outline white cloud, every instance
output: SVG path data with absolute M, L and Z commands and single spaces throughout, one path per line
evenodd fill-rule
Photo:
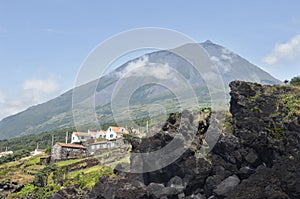
M 60 91 L 60 86 L 58 81 L 54 78 L 40 79 L 32 78 L 24 82 L 19 95 L 10 95 L 9 97 L 8 92 L 0 91 L 0 120 L 10 115 L 15 114 L 26 109 L 31 106 L 39 104 L 51 99 L 58 95 Z
M 220 58 L 222 59 L 217 58 L 219 57 L 213 56 L 210 57 L 211 59 L 219 68 L 221 70 L 224 72 L 230 72 L 231 70 L 231 64 L 229 64 L 233 62 L 232 58 L 226 55 L 222 54 Z
M 23 89 L 26 90 L 35 90 L 39 92 L 47 93 L 51 93 L 56 92 L 59 88 L 59 84 L 55 79 L 51 78 L 45 79 L 45 80 L 33 78 L 32 79 L 26 80 L 24 83 Z
M 276 45 L 270 54 L 263 58 L 263 62 L 270 65 L 276 64 L 282 62 L 292 62 L 299 61 L 300 57 L 300 34 L 292 38 L 287 42 L 279 44 Z
M 163 64 L 157 63 L 153 63 L 149 62 L 148 57 L 149 56 L 143 56 L 143 57 L 135 61 L 130 62 L 125 68 L 123 71 L 119 72 L 119 77 L 124 78 L 124 77 L 137 76 L 141 77 L 144 76 L 149 76 L 154 77 L 161 80 L 171 79 L 175 77 L 175 71 L 170 67 L 168 63 Z
M 237 56 L 233 52 L 225 48 L 222 48 L 221 53 L 219 56 L 212 56 L 210 57 L 212 61 L 216 64 L 221 71 L 227 73 L 225 72 L 230 72 L 232 68 L 231 65 L 234 61 L 234 58 Z
M 29 105 L 29 103 L 34 105 L 45 101 L 56 95 L 59 90 L 59 84 L 56 79 L 50 78 L 44 80 L 40 79 L 33 78 L 28 80 L 27 79 L 24 83 L 23 88 L 23 95 L 28 102 Z

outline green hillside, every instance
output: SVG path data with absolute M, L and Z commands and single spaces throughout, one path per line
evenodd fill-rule
M 111 99 L 112 93 L 122 73 L 127 71 L 127 67 L 142 58 L 136 58 L 122 65 L 114 71 L 100 78 L 99 83 L 95 80 L 74 89 L 80 91 L 80 95 L 73 99 L 73 89 L 54 99 L 39 105 L 34 106 L 24 111 L 12 116 L 6 118 L 0 121 L 0 140 L 26 135 L 52 131 L 75 126 L 73 119 L 72 104 L 88 104 L 95 103 L 97 118 L 102 124 L 115 122 L 112 117 L 111 104 Z M 269 74 L 245 59 L 217 44 L 208 41 L 200 44 L 207 52 L 218 68 L 224 85 L 228 85 L 232 80 L 241 80 L 260 83 L 271 84 L 280 84 L 281 82 L 273 77 Z M 196 94 L 199 99 L 199 103 L 206 103 L 210 101 L 210 96 L 204 80 L 201 76 L 191 64 L 177 55 L 168 51 L 158 51 L 144 55 L 148 57 L 148 61 L 147 70 L 151 71 L 151 67 L 157 67 L 166 64 L 171 68 L 182 74 L 187 81 L 193 88 Z M 135 91 L 130 101 L 130 105 L 133 111 L 134 117 L 141 118 L 148 117 L 149 107 L 153 104 L 157 103 L 170 112 L 176 111 L 178 103 L 174 94 L 162 86 L 145 85 Z M 176 48 L 184 50 L 190 46 L 189 44 Z M 78 112 L 83 113 L 87 110 L 83 108 Z M 226 86 L 224 88 L 228 91 L 230 87 Z M 125 120 L 128 113 L 124 112 Z M 183 92 L 188 89 L 182 88 Z M 227 59 L 222 59 L 226 55 Z M 186 95 L 187 98 L 192 96 Z

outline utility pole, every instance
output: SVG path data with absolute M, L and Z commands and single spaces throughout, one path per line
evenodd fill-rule
M 52 134 L 52 142 L 51 146 L 55 145 L 54 144 L 54 136 Z
M 146 128 L 147 136 L 149 134 L 148 129 L 149 131 L 149 125 L 148 120 L 146 124 Z
M 65 141 L 67 145 L 68 141 L 68 130 L 66 133 L 66 141 Z

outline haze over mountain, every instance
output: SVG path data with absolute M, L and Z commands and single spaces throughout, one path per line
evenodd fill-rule
M 95 80 L 78 88 L 81 92 L 80 99 L 76 99 L 75 103 L 91 103 L 95 102 L 97 116 L 102 123 L 109 123 L 113 122 L 110 100 L 114 89 L 118 81 L 121 77 L 129 78 L 133 76 L 139 76 L 143 78 L 142 73 L 151 74 L 160 80 L 168 82 L 168 78 L 172 78 L 173 69 L 179 72 L 193 88 L 199 98 L 199 103 L 208 103 L 210 99 L 208 93 L 208 89 L 203 80 L 191 64 L 177 55 L 168 51 L 163 50 L 144 55 L 144 56 L 134 59 L 124 64 L 99 80 Z M 31 107 L 24 111 L 12 116 L 7 117 L 0 122 L 0 139 L 5 139 L 28 134 L 34 134 L 74 126 L 72 108 L 72 99 L 73 89 L 60 96 L 45 103 Z M 269 74 L 238 55 L 225 48 L 209 41 L 200 44 L 207 52 L 211 60 L 217 65 L 227 90 L 229 82 L 236 80 L 241 80 L 269 84 L 280 84 L 281 82 L 273 77 Z M 146 85 L 139 88 L 132 94 L 130 104 L 133 111 L 133 118 L 141 118 L 147 116 L 148 105 L 154 102 L 170 108 L 169 111 L 173 111 L 172 107 L 176 105 L 176 96 L 165 87 L 152 84 Z M 93 97 L 95 86 L 96 87 L 95 100 Z M 179 47 L 185 49 L 189 44 Z M 137 68 L 140 73 L 134 73 Z M 125 113 L 124 119 L 129 116 Z M 89 127 L 87 123 L 85 128 Z

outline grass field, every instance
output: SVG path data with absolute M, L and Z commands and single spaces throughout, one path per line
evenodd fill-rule
M 42 187 L 38 186 L 34 183 L 37 177 L 36 177 L 40 172 L 45 170 L 50 165 L 39 165 L 40 158 L 46 154 L 43 154 L 31 157 L 27 157 L 19 160 L 0 165 L 0 181 L 15 181 L 20 185 L 25 184 L 24 188 L 18 193 L 9 194 L 8 198 L 21 198 L 29 195 L 30 194 L 37 198 L 49 196 L 63 187 L 71 186 L 75 186 L 81 189 L 89 188 L 90 189 L 95 185 L 101 176 L 106 174 L 113 175 L 113 169 L 118 163 L 129 162 L 129 153 L 122 153 L 117 150 L 114 152 L 104 152 L 96 156 L 78 159 L 64 160 L 51 163 L 52 167 L 54 165 L 55 170 L 51 170 L 47 175 L 46 180 L 46 186 Z M 91 160 L 100 162 L 97 165 L 88 165 Z M 71 172 L 67 170 L 71 168 Z

